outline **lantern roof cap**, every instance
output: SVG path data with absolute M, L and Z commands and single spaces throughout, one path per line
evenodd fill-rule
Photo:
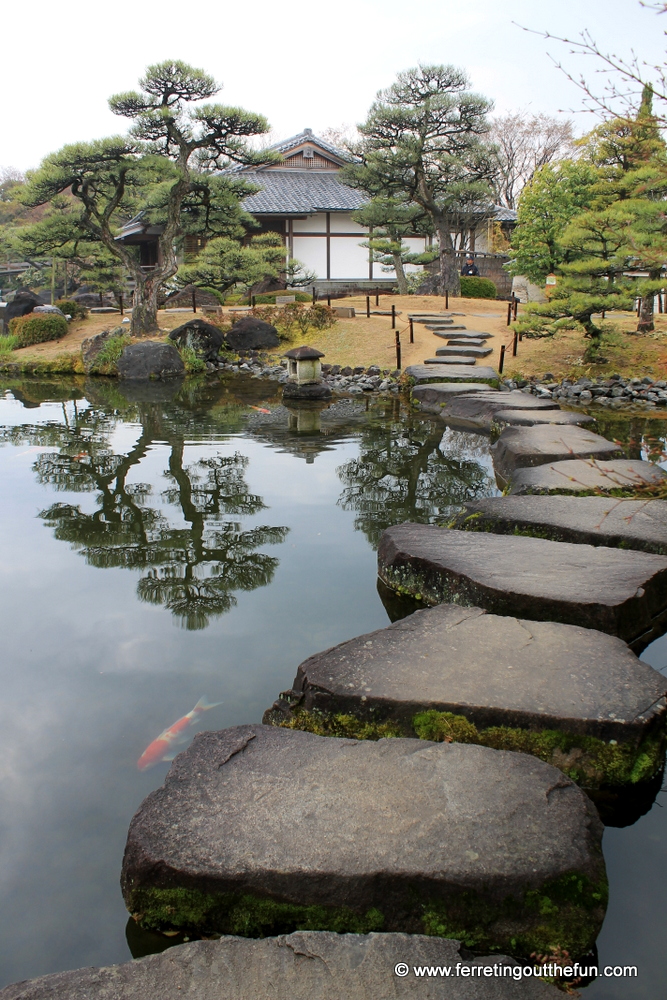
M 296 360 L 308 360 L 320 358 L 325 356 L 323 353 L 314 348 L 305 345 L 289 350 L 283 355 L 284 357 Z

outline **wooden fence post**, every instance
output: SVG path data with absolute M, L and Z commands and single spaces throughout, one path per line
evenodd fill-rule
M 366 296 L 366 314 L 367 318 L 370 318 L 370 295 Z
M 392 303 L 391 311 L 392 321 L 392 329 L 395 329 L 396 325 L 396 309 L 395 304 Z
M 193 313 L 196 313 L 197 309 L 196 298 L 196 292 L 194 287 L 193 286 L 192 295 L 192 309 Z
M 410 318 L 409 323 L 409 328 L 410 334 L 409 341 L 412 345 L 414 342 L 414 333 L 413 322 L 412 318 Z
M 504 365 L 505 351 L 505 345 L 501 345 L 500 351 L 499 364 L 499 369 L 498 367 L 499 374 L 502 374 Z
M 400 334 L 398 330 L 396 330 L 395 335 L 396 359 L 396 365 L 397 369 L 401 370 L 401 353 Z
M 518 334 L 516 330 L 514 333 L 513 344 L 513 348 L 512 353 L 515 358 L 517 356 L 518 340 Z

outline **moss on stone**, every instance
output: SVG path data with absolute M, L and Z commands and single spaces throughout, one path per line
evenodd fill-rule
M 364 914 L 359 914 L 346 907 L 309 906 L 275 901 L 246 894 L 209 894 L 196 889 L 178 888 L 145 888 L 133 889 L 128 905 L 134 919 L 143 929 L 164 932 L 175 930 L 184 931 L 191 935 L 231 934 L 247 937 L 260 937 L 291 933 L 298 930 L 311 930 L 363 934 L 382 930 L 385 918 L 379 909 L 371 908 Z
M 472 743 L 496 749 L 527 753 L 557 767 L 577 783 L 591 789 L 635 784 L 648 781 L 658 773 L 663 765 L 665 754 L 665 730 L 647 735 L 641 743 L 627 742 L 606 742 L 596 737 L 568 733 L 556 730 L 528 730 L 520 728 L 497 726 L 480 730 L 464 716 L 431 710 L 416 715 L 413 720 L 414 730 L 420 738 L 437 741 Z
M 405 734 L 395 722 L 382 722 L 363 720 L 352 714 L 334 713 L 326 713 L 315 710 L 311 711 L 296 707 L 278 723 L 278 727 L 305 731 L 319 735 L 362 740 L 378 740 L 383 738 L 398 737 Z

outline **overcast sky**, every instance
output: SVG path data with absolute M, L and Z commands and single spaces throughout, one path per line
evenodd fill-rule
M 134 0 L 128 3 L 98 2 L 70 5 L 34 0 L 30 4 L 13 3 L 3 10 L 0 64 L 3 97 L 0 139 L 0 166 L 35 167 L 43 156 L 69 142 L 125 132 L 127 123 L 109 113 L 106 102 L 110 94 L 134 88 L 147 63 L 180 58 L 213 74 L 224 85 L 218 100 L 267 115 L 278 140 L 310 127 L 316 131 L 362 120 L 377 90 L 391 83 L 396 73 L 420 62 L 452 63 L 467 69 L 475 89 L 494 99 L 498 113 L 523 107 L 550 113 L 581 106 L 579 91 L 553 66 L 548 53 L 561 58 L 575 70 L 595 68 L 568 54 L 566 47 L 527 33 L 513 23 L 573 37 L 587 27 L 603 47 L 627 55 L 632 47 L 650 61 L 663 62 L 667 17 L 641 8 L 637 0 L 376 0 L 293 0 L 279 4 L 273 0 L 199 0 L 192 4 L 174 0 Z M 574 123 L 580 133 L 593 124 L 590 116 L 577 116 Z

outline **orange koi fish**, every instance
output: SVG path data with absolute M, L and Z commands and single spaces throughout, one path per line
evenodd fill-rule
M 223 703 L 208 703 L 206 697 L 202 697 L 192 710 L 159 735 L 146 749 L 137 762 L 138 769 L 142 771 L 148 769 L 161 761 L 168 761 L 173 760 L 178 751 L 173 748 L 187 741 L 186 731 L 196 720 L 200 714 Z
M 269 414 L 272 412 L 268 409 L 264 408 L 256 406 L 255 406 L 251 404 L 251 408 L 263 414 Z

